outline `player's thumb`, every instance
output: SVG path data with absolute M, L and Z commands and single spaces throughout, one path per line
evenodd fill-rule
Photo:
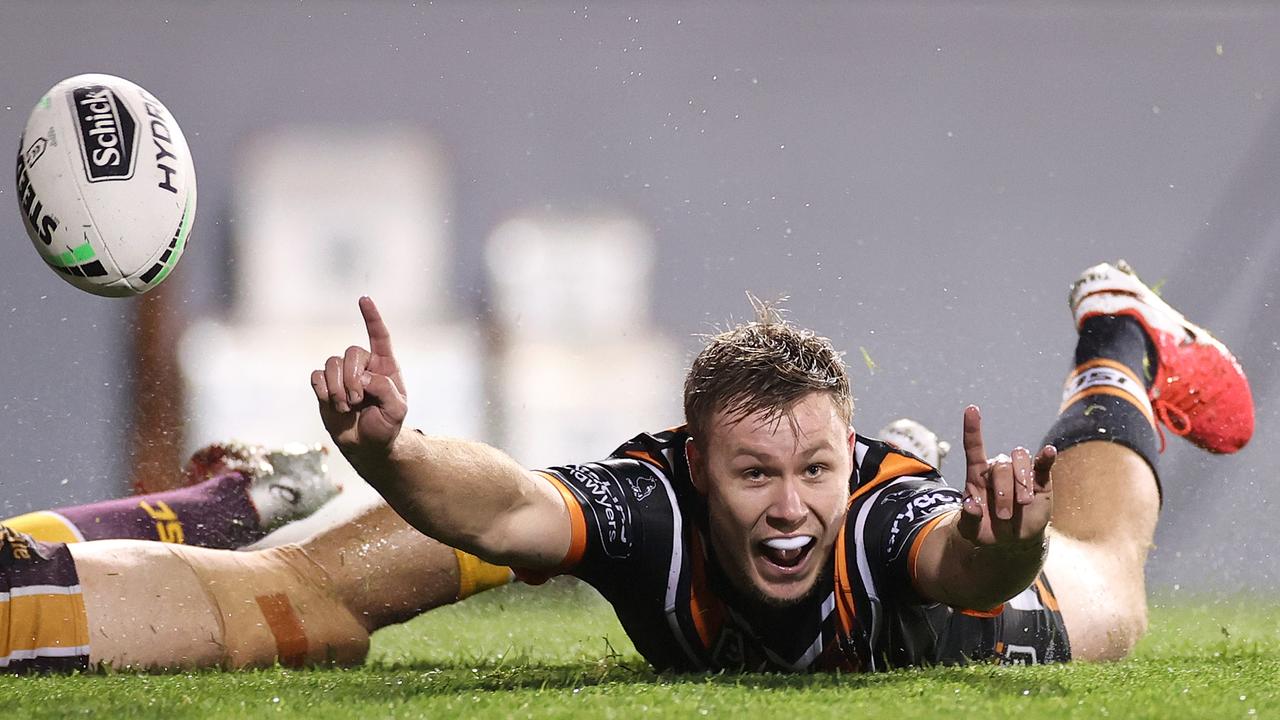
M 982 503 L 976 498 L 968 495 L 963 501 L 956 524 L 957 530 L 961 537 L 970 540 L 976 539 L 980 531 L 984 510 Z
M 1045 445 L 1037 454 L 1034 460 L 1034 475 L 1036 487 L 1036 492 L 1049 492 L 1051 488 L 1051 471 L 1057 457 L 1057 449 L 1052 445 Z
M 367 372 L 361 375 L 360 381 L 364 388 L 366 404 L 379 407 L 387 420 L 396 424 L 402 423 L 407 414 L 407 400 L 389 376 Z

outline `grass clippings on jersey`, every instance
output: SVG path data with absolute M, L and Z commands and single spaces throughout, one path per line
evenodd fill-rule
M 628 718 L 644 714 L 683 717 L 879 717 L 891 713 L 895 719 L 950 717 L 1084 718 L 1255 717 L 1280 715 L 1280 606 L 1198 600 L 1154 603 L 1149 635 L 1132 658 L 1118 663 L 1001 668 L 987 665 L 860 675 L 656 675 L 644 665 L 604 602 L 587 587 L 571 582 L 555 582 L 543 589 L 516 587 L 500 589 L 376 634 L 368 664 L 354 669 L 271 670 L 236 673 L 209 672 L 0 678 L 0 705 L 9 717 L 105 717 L 164 718 L 201 717 L 346 718 L 486 716 Z

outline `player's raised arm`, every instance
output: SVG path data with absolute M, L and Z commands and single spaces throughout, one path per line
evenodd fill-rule
M 323 369 L 312 372 L 311 380 L 325 427 L 344 456 L 405 520 L 427 535 L 493 562 L 535 569 L 553 568 L 563 560 L 570 546 L 571 529 L 569 515 L 558 492 L 542 478 L 522 468 L 506 454 L 480 442 L 433 437 L 402 429 L 408 408 L 406 389 L 392 347 L 390 333 L 372 299 L 363 296 L 358 303 L 368 332 L 369 348 L 350 346 L 342 357 L 330 356 Z
M 964 498 L 961 510 L 949 518 L 923 541 L 914 580 L 917 591 L 927 599 L 958 607 L 985 610 L 999 604 L 1026 588 L 1041 570 L 1047 545 L 1047 528 L 1052 506 L 1050 471 L 1057 454 L 1052 445 L 1043 447 L 1033 460 L 1026 448 L 1018 447 L 1009 455 L 987 457 L 982 436 L 980 411 L 973 405 L 965 410 L 963 439 L 966 464 Z

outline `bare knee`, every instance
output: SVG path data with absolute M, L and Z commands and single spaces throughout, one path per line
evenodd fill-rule
M 1147 630 L 1147 610 L 1144 579 L 1141 564 L 1123 556 L 1071 538 L 1057 536 L 1052 539 L 1045 572 L 1053 586 L 1071 645 L 1073 658 L 1090 661 L 1105 661 L 1123 658 L 1130 653 Z
M 1100 662 L 1123 659 L 1129 655 L 1147 630 L 1147 615 L 1145 607 L 1119 611 L 1111 610 L 1078 625 L 1078 633 L 1068 625 L 1068 633 L 1072 643 L 1073 657 L 1080 660 Z

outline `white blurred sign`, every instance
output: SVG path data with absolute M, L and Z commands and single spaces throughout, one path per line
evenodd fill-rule
M 530 339 L 578 342 L 615 339 L 621 334 L 648 325 L 653 242 L 641 224 L 627 217 L 603 215 L 574 218 L 517 218 L 502 224 L 494 232 L 485 250 L 497 323 L 505 336 Z
M 214 441 L 233 439 L 276 445 L 288 442 L 320 442 L 332 446 L 320 420 L 309 376 L 331 355 L 341 355 L 349 344 L 367 344 L 359 327 L 348 324 L 321 326 L 255 325 L 237 326 L 205 320 L 192 326 L 183 336 L 178 353 L 192 412 L 186 431 L 188 452 Z M 408 392 L 410 411 L 405 425 L 431 433 L 481 439 L 485 437 L 484 406 L 480 357 L 481 341 L 476 330 L 464 326 L 396 327 L 394 341 Z
M 327 322 L 349 311 L 359 294 L 371 294 L 386 313 L 412 321 L 436 322 L 452 317 L 447 293 L 450 274 L 447 228 L 448 191 L 441 156 L 423 132 L 404 129 L 288 128 L 257 136 L 245 147 L 237 173 L 233 271 L 236 288 L 235 318 L 248 322 Z

